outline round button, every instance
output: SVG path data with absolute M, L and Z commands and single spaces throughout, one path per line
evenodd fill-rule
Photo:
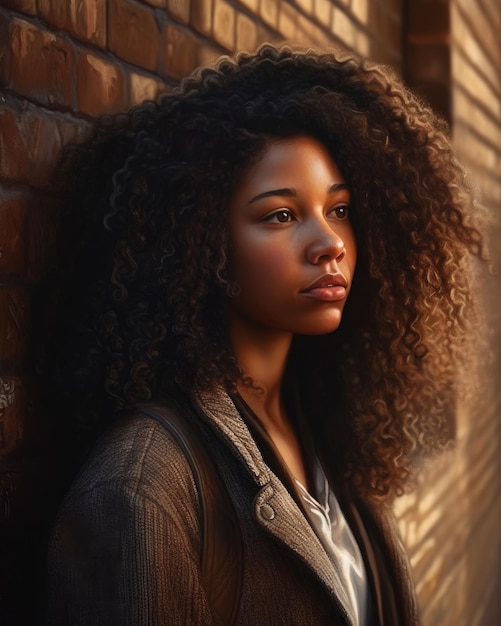
M 268 504 L 263 504 L 260 509 L 260 510 L 262 517 L 266 519 L 266 520 L 270 520 L 274 519 L 275 515 L 275 512 L 273 508 Z

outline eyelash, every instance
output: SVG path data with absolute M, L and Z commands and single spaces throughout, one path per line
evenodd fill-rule
M 293 220 L 288 219 L 284 221 L 280 221 L 278 218 L 279 215 L 285 215 L 294 218 L 294 214 L 288 209 L 281 209 L 271 214 L 264 218 L 264 221 L 272 223 L 286 224 Z M 344 220 L 348 218 L 349 214 L 349 205 L 338 205 L 332 209 L 329 213 L 336 212 L 336 217 L 340 220 Z M 344 215 L 340 216 L 337 213 L 340 209 L 344 211 Z M 273 219 L 276 218 L 276 221 Z

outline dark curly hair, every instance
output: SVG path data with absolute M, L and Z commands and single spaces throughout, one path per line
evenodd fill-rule
M 413 456 L 445 446 L 453 434 L 450 417 L 454 406 L 457 358 L 473 311 L 469 288 L 468 253 L 483 258 L 481 235 L 471 224 L 472 201 L 462 171 L 450 147 L 446 125 L 402 85 L 389 69 L 349 57 L 265 45 L 256 53 L 221 59 L 215 67 L 203 68 L 186 78 L 175 91 L 122 115 L 101 118 L 90 141 L 72 150 L 60 237 L 60 267 L 67 278 L 52 313 L 56 330 L 51 347 L 53 380 L 52 402 L 63 415 L 73 414 L 80 425 L 99 430 L 117 411 L 148 400 L 217 384 L 231 390 L 244 378 L 230 346 L 225 304 L 236 288 L 228 278 L 228 200 L 243 168 L 261 155 L 269 138 L 307 134 L 322 141 L 350 184 L 353 201 L 352 215 L 359 253 L 355 281 L 339 330 L 324 337 L 295 337 L 289 358 L 287 380 L 295 386 L 323 454 L 337 478 L 350 481 L 368 497 L 400 493 L 410 474 Z

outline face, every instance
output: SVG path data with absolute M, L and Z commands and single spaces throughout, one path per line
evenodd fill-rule
M 236 322 L 257 328 L 296 334 L 325 334 L 338 329 L 354 275 L 356 259 L 356 246 L 354 233 L 350 220 L 350 192 L 341 172 L 323 145 L 311 137 L 300 136 L 292 138 L 271 140 L 260 160 L 245 170 L 230 199 L 230 275 L 240 288 L 239 295 L 230 299 L 230 324 Z

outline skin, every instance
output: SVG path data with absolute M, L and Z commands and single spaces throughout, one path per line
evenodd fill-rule
M 356 242 L 349 216 L 350 193 L 347 184 L 338 167 L 324 146 L 315 139 L 307 136 L 270 140 L 261 159 L 247 168 L 238 182 L 231 198 L 229 220 L 231 248 L 230 263 L 232 278 L 239 286 L 240 293 L 229 300 L 230 335 L 235 356 L 246 374 L 252 378 L 259 391 L 240 386 L 239 392 L 263 424 L 290 474 L 307 486 L 306 472 L 300 443 L 285 410 L 281 390 L 286 361 L 294 334 L 325 334 L 335 331 L 339 325 L 352 282 L 356 263 Z

